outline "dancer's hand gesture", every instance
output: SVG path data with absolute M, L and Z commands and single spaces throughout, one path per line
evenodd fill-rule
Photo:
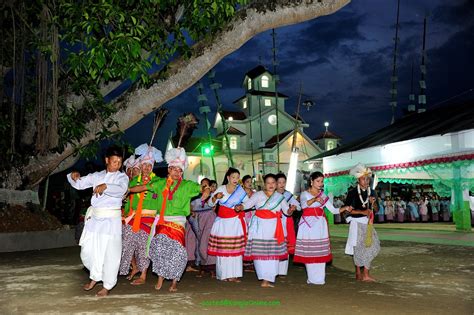
M 71 179 L 74 181 L 78 181 L 76 180 L 80 179 L 81 176 L 79 172 L 75 171 L 74 170 L 71 174 Z
M 104 182 L 103 184 L 101 184 L 95 187 L 94 191 L 93 192 L 96 196 L 97 198 L 100 194 L 101 196 L 105 190 L 106 190 L 107 186 Z

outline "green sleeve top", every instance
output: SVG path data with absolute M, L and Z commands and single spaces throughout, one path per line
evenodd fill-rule
M 158 202 L 158 195 L 150 191 L 145 191 L 143 203 L 142 205 L 142 209 L 153 210 L 157 210 L 161 209 L 161 203 Z M 142 185 L 141 176 L 136 176 L 130 181 L 129 186 L 130 188 L 138 185 Z M 139 201 L 140 193 L 134 193 L 133 196 L 133 202 L 132 206 L 133 210 L 137 210 Z M 131 194 L 127 199 L 126 203 L 124 207 L 124 214 L 129 216 L 130 208 L 130 200 Z M 150 182 L 154 179 L 159 177 L 153 176 Z
M 190 202 L 192 198 L 200 194 L 201 186 L 197 183 L 192 181 L 186 180 L 182 180 L 179 186 L 174 193 L 172 200 L 166 200 L 165 216 L 188 216 L 190 213 Z M 154 177 L 146 186 L 150 193 L 157 195 L 158 209 L 158 215 L 161 210 L 161 206 L 163 201 L 163 197 L 162 193 L 166 186 L 166 178 L 160 178 Z M 173 191 L 179 181 L 175 181 L 171 186 L 170 191 Z

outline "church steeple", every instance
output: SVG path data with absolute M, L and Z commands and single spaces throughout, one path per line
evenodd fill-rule
M 262 65 L 259 65 L 248 72 L 245 75 L 242 86 L 246 94 L 233 102 L 249 117 L 259 115 L 260 111 L 264 111 L 271 108 L 275 109 L 275 105 L 278 104 L 278 108 L 283 111 L 285 110 L 285 101 L 288 97 L 282 93 L 278 93 L 276 98 L 275 76 Z

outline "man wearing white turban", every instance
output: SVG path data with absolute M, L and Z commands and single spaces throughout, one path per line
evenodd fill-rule
M 380 250 L 380 243 L 373 225 L 374 212 L 378 211 L 375 193 L 370 186 L 370 177 L 372 173 L 370 169 L 358 163 L 350 172 L 351 175 L 357 178 L 357 187 L 349 190 L 346 200 L 345 205 L 353 208 L 345 220 L 350 224 L 348 238 L 345 250 L 345 254 L 353 255 L 354 263 L 356 271 L 356 279 L 367 282 L 376 281 L 369 275 L 369 271 L 372 260 L 376 257 Z

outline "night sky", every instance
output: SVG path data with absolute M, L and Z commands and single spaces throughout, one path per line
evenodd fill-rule
M 278 71 L 281 79 L 279 91 L 289 96 L 286 109 L 292 115 L 295 111 L 300 82 L 303 87 L 303 98 L 312 100 L 316 103 L 309 112 L 302 108 L 305 121 L 311 125 L 304 130 L 312 139 L 324 130 L 323 122 L 330 122 L 329 129 L 342 137 L 344 143 L 355 140 L 389 124 L 391 119 L 390 96 L 389 92 L 394 43 L 397 0 L 356 0 L 334 14 L 300 24 L 277 29 L 277 58 L 280 63 Z M 424 15 L 428 14 L 427 35 L 427 109 L 461 100 L 474 99 L 474 1 L 450 0 L 401 0 L 400 15 L 399 73 L 397 118 L 401 117 L 407 105 L 411 86 L 411 68 L 413 63 L 415 67 L 414 76 L 415 96 L 419 91 L 419 85 L 423 22 Z M 253 38 L 237 51 L 223 59 L 216 67 L 216 80 L 223 85 L 220 94 L 225 110 L 239 110 L 232 102 L 244 94 L 242 82 L 246 72 L 261 63 L 271 71 L 271 53 L 272 43 L 271 30 Z M 161 151 L 165 150 L 165 141 L 170 132 L 175 130 L 177 117 L 185 112 L 195 112 L 198 116 L 197 89 L 193 87 L 166 104 L 170 112 L 158 133 L 163 136 L 154 143 Z M 152 126 L 152 114 L 125 132 L 125 139 L 135 146 L 148 141 Z M 203 78 L 211 109 L 215 111 L 216 103 L 207 78 Z M 200 125 L 194 136 L 204 135 L 204 124 L 201 118 Z

